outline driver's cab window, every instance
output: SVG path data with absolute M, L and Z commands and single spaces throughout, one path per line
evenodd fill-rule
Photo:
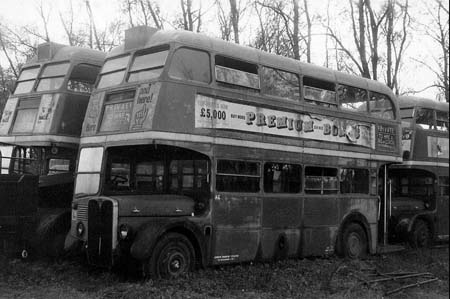
M 111 191 L 125 191 L 129 190 L 130 186 L 130 163 L 129 159 L 118 156 L 113 156 L 109 162 L 107 175 L 106 180 L 107 189 Z

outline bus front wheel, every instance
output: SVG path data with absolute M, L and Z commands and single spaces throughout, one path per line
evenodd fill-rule
M 427 247 L 431 246 L 431 234 L 430 229 L 427 223 L 423 220 L 419 219 L 420 220 L 417 220 L 413 227 L 413 229 L 411 233 L 411 240 L 410 240 L 412 248 L 420 248 Z
M 342 254 L 346 257 L 352 259 L 356 259 L 365 257 L 367 253 L 368 244 L 367 240 L 366 235 L 363 228 L 359 224 L 355 223 L 351 223 L 346 226 L 343 232 L 342 237 Z
M 184 235 L 177 233 L 168 233 L 159 240 L 154 249 L 151 256 L 146 265 L 145 273 L 146 277 L 169 279 L 177 278 L 193 270 L 195 256 L 194 249 L 191 243 Z

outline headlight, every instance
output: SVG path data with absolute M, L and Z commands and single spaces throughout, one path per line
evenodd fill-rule
M 84 234 L 85 228 L 83 223 L 81 222 L 79 222 L 76 227 L 76 232 L 78 237 L 80 237 Z
M 131 229 L 127 224 L 122 224 L 121 226 L 120 224 L 119 231 L 119 235 L 120 239 L 124 240 L 125 239 L 127 238 L 130 233 Z

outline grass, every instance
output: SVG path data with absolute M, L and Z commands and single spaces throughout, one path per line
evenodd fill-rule
M 127 278 L 119 272 L 112 273 L 107 271 L 91 268 L 76 261 L 65 261 L 60 264 L 47 261 L 37 261 L 23 262 L 19 260 L 11 260 L 0 256 L 0 297 L 5 298 L 264 298 L 382 298 L 385 292 L 406 284 L 417 282 L 417 278 L 399 282 L 367 283 L 375 272 L 387 273 L 396 271 L 409 272 L 430 272 L 438 279 L 436 282 L 405 290 L 388 297 L 393 298 L 449 298 L 449 267 L 448 248 L 420 250 L 410 250 L 388 255 L 372 256 L 363 261 L 349 261 L 336 258 L 289 260 L 267 263 L 260 263 L 210 268 L 197 271 L 177 280 L 167 281 L 144 281 L 134 278 Z

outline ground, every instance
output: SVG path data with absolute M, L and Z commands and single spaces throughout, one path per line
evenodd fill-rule
M 126 277 L 120 272 L 109 272 L 84 265 L 78 260 L 67 260 L 60 263 L 40 260 L 32 261 L 23 261 L 0 256 L 0 298 L 7 298 L 224 298 L 387 298 L 449 298 L 449 257 L 448 246 L 422 250 L 409 249 L 399 253 L 371 256 L 363 261 L 352 261 L 340 259 L 336 257 L 280 261 L 268 263 L 257 263 L 211 268 L 194 272 L 188 276 L 172 281 L 157 281 Z M 388 292 L 403 286 L 427 280 L 431 282 L 386 295 Z M 391 279 L 398 273 L 420 275 L 412 278 L 396 281 Z M 372 282 L 386 277 L 390 281 Z M 385 273 L 395 273 L 386 276 Z

